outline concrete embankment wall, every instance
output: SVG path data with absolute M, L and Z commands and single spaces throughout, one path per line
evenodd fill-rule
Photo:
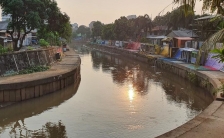
M 39 97 L 62 89 L 71 84 L 72 84 L 77 81 L 80 80 L 80 68 L 81 60 L 79 56 L 77 55 L 72 51 L 67 51 L 61 62 L 58 62 L 53 65 L 52 66 L 49 70 L 42 72 L 38 72 L 30 74 L 18 75 L 7 77 L 0 77 L 0 101 L 1 103 L 10 102 L 16 102 Z
M 154 63 L 152 62 L 156 59 L 152 57 L 150 58 L 149 56 L 148 58 L 140 54 L 125 50 L 125 49 L 118 48 L 116 47 L 107 46 L 91 45 L 87 45 L 91 48 L 94 48 L 104 52 L 111 53 L 119 54 L 119 55 L 132 58 L 137 60 L 140 61 L 148 63 Z
M 175 74 L 188 80 L 192 82 L 193 84 L 203 88 L 211 92 L 211 96 L 213 96 L 215 94 L 215 90 L 217 87 L 217 85 L 215 81 L 199 71 L 188 69 L 188 68 L 175 63 L 167 62 L 164 60 L 160 60 L 158 55 L 154 55 L 146 56 L 138 53 L 134 53 L 130 51 L 127 51 L 127 50 L 115 47 L 107 46 L 91 45 L 87 45 L 92 48 L 97 49 L 104 52 L 119 54 L 121 56 L 129 57 L 130 58 L 146 63 L 151 65 L 155 65 L 160 68 Z

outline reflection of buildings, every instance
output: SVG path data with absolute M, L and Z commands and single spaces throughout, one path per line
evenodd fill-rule
M 17 137 L 19 136 L 20 138 L 25 137 L 31 137 L 48 138 L 46 137 L 52 138 L 56 138 L 58 137 L 63 138 L 67 138 L 66 127 L 60 120 L 58 123 L 47 122 L 45 125 L 43 125 L 41 129 L 36 130 L 32 131 L 25 128 L 24 123 L 22 125 L 19 123 L 23 121 L 17 121 L 12 128 L 12 130 L 10 132 L 10 136 L 13 137 Z M 16 129 L 20 129 L 20 130 L 17 134 Z
M 112 75 L 113 81 L 119 85 L 130 84 L 132 85 L 135 92 L 143 95 L 147 93 L 148 91 L 149 74 L 148 76 L 147 72 L 141 71 L 139 64 L 133 65 L 133 61 L 130 59 L 126 59 L 109 54 L 104 54 L 101 52 L 93 50 L 91 53 L 93 64 L 93 68 L 99 70 L 101 67 L 103 72 L 110 72 Z
M 205 90 L 203 91 L 199 88 L 193 85 L 192 83 L 185 80 L 177 76 L 175 78 L 173 75 L 169 73 L 163 73 L 162 86 L 163 87 L 166 94 L 166 97 L 168 101 L 178 103 L 187 103 L 188 107 L 195 110 L 200 110 L 203 108 L 205 109 L 213 100 L 211 95 Z

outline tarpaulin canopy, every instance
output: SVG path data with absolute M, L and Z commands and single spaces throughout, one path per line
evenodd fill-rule
M 132 42 L 128 44 L 127 49 L 138 50 L 140 48 L 141 44 L 136 42 Z

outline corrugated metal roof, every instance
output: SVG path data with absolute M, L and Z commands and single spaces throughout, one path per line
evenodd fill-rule
M 170 37 L 199 37 L 191 30 L 175 30 L 173 31 L 166 36 Z
M 167 37 L 165 36 L 147 36 L 147 38 L 154 39 L 162 39 Z
M 216 17 L 218 15 L 208 15 L 210 16 L 206 16 L 195 19 L 196 21 L 209 19 Z

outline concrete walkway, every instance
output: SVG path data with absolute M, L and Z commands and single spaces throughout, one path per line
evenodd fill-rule
M 49 70 L 43 72 L 39 72 L 28 74 L 17 75 L 13 76 L 5 77 L 0 77 L 0 85 L 2 86 L 7 84 L 10 88 L 10 85 L 16 84 L 20 84 L 24 82 L 31 82 L 35 80 L 40 80 L 40 79 L 52 77 L 58 74 L 58 75 L 63 74 L 77 67 L 75 66 L 78 65 L 79 59 L 79 55 L 77 54 L 72 50 L 70 51 L 68 51 L 64 52 L 64 55 L 62 61 L 54 63 Z M 4 88 L 2 87 L 1 87 L 0 90 Z

